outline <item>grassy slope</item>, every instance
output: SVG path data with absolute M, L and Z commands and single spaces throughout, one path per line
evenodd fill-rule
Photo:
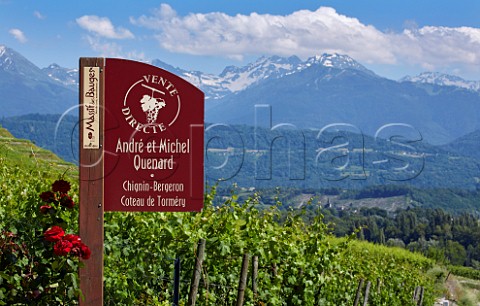
M 450 276 L 445 283 L 445 288 L 444 293 L 445 297 L 451 301 L 457 302 L 460 305 L 480 305 L 480 281 L 468 279 L 463 277 Z
M 23 170 L 38 170 L 40 175 L 45 174 L 47 172 L 61 176 L 64 172 L 69 179 L 78 180 L 78 168 L 74 165 L 64 161 L 51 152 L 36 146 L 28 140 L 14 138 L 6 129 L 0 127 L 0 160 L 3 165 L 14 167 L 17 166 L 21 166 Z
M 33 203 L 38 202 L 38 195 L 42 192 L 50 189 L 50 185 L 57 179 L 63 178 L 73 183 L 74 190 L 78 185 L 78 167 L 64 161 L 49 151 L 40 148 L 36 146 L 29 141 L 15 138 L 5 129 L 0 127 L 0 229 L 12 223 L 10 220 L 17 219 L 22 219 L 28 212 L 24 209 Z M 79 199 L 75 196 L 74 200 Z

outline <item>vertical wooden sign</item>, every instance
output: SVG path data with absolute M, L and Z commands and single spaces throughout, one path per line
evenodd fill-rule
M 197 88 L 180 77 L 157 67 L 143 63 L 128 60 L 107 58 L 105 65 L 105 134 L 104 151 L 105 187 L 105 211 L 122 211 L 183 212 L 200 211 L 203 207 L 204 177 L 204 94 Z
M 103 205 L 104 201 L 103 190 L 104 169 L 103 164 L 103 153 L 104 99 L 104 66 L 105 60 L 101 58 L 80 58 L 80 148 L 79 160 L 80 182 L 80 200 L 79 233 L 83 241 L 92 250 L 90 259 L 83 261 L 84 267 L 79 269 L 80 281 L 80 286 L 83 296 L 80 300 L 80 305 L 90 306 L 103 305 L 103 221 Z
M 180 77 L 162 69 L 143 63 L 120 59 L 100 58 L 80 58 L 80 206 L 79 229 L 82 240 L 91 248 L 91 256 L 80 270 L 80 287 L 83 296 L 80 300 L 80 305 L 90 306 L 103 305 L 103 267 L 104 211 L 127 211 L 176 212 L 200 211 L 203 207 L 204 175 L 204 93 Z

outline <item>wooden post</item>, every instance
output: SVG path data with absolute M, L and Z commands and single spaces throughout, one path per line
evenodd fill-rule
M 79 303 L 84 306 L 92 306 L 103 305 L 103 249 L 104 245 L 103 192 L 103 136 L 104 114 L 104 58 L 80 58 L 80 149 L 79 160 L 80 182 L 79 194 L 80 198 L 79 231 L 81 239 L 91 249 L 91 257 L 87 260 L 83 261 L 84 267 L 79 269 L 80 283 L 80 287 L 83 297 L 80 298 Z M 84 149 L 83 144 L 84 139 L 83 130 L 86 123 L 83 119 L 85 110 L 84 104 L 88 103 L 82 89 L 91 84 L 85 84 L 84 76 L 85 74 L 84 67 L 99 67 L 98 83 L 98 96 L 99 100 L 98 111 L 95 120 L 98 120 L 99 134 L 99 148 Z
M 367 306 L 368 302 L 369 293 L 370 291 L 371 283 L 372 282 L 368 281 L 366 287 L 364 299 L 363 306 Z
M 357 289 L 355 300 L 353 306 L 358 306 L 360 299 L 361 294 L 361 290 L 363 286 L 364 282 L 364 279 L 361 279 L 359 282 Z
M 257 287 L 258 269 L 258 256 L 253 256 L 252 263 L 252 291 L 253 293 L 255 299 L 257 295 Z
M 420 287 L 420 293 L 419 300 L 417 305 L 420 306 L 424 305 L 423 304 L 424 291 L 424 287 Z
M 244 300 L 245 291 L 247 282 L 248 272 L 249 258 L 249 254 L 247 253 L 243 255 L 241 273 L 239 281 L 237 298 L 237 302 L 236 305 L 239 306 L 243 306 Z
M 418 302 L 418 298 L 419 299 L 418 297 L 420 288 L 420 286 L 416 286 L 414 291 L 413 300 L 414 302 Z
M 196 302 L 196 298 L 200 281 L 205 250 L 205 239 L 200 239 L 198 243 L 195 267 L 193 273 L 187 305 L 190 306 L 194 306 Z

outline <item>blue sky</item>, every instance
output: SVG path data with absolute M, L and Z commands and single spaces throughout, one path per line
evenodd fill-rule
M 218 74 L 227 65 L 241 66 L 263 55 L 298 56 L 303 59 L 322 53 L 335 53 L 347 54 L 379 74 L 394 79 L 424 71 L 438 71 L 458 75 L 467 79 L 480 80 L 480 1 L 467 0 L 451 1 L 440 0 L 406 1 L 389 0 L 289 1 L 242 0 L 132 1 L 70 1 L 58 0 L 38 1 L 0 0 L 0 43 L 17 50 L 39 67 L 45 67 L 52 63 L 71 68 L 78 66 L 78 57 L 91 56 L 120 57 L 144 61 L 158 59 L 183 69 L 196 70 Z

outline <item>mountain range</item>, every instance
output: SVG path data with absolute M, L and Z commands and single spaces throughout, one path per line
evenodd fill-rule
M 343 68 L 334 65 L 314 64 L 294 73 L 287 74 L 280 78 L 269 78 L 244 90 L 223 97 L 207 105 L 206 121 L 253 125 L 258 118 L 264 118 L 262 122 L 268 125 L 288 124 L 300 128 L 311 128 L 319 130 L 328 125 L 338 123 L 352 125 L 360 132 L 370 135 L 374 135 L 385 126 L 396 122 L 415 129 L 424 140 L 433 144 L 443 144 L 468 133 L 480 128 L 480 92 L 456 86 L 446 86 L 429 83 L 405 81 L 401 82 L 387 79 L 377 75 L 361 66 L 356 65 Z M 259 105 L 268 106 L 261 108 L 255 107 Z M 261 110 L 264 114 L 255 114 Z
M 267 126 L 286 123 L 293 127 L 320 129 L 332 123 L 346 123 L 369 135 L 374 135 L 379 129 L 391 123 L 401 123 L 414 128 L 427 141 L 434 144 L 444 144 L 480 128 L 480 82 L 464 80 L 458 77 L 437 73 L 423 73 L 414 77 L 409 76 L 396 81 L 382 77 L 369 70 L 347 55 L 333 54 L 322 54 L 303 61 L 295 55 L 287 58 L 277 56 L 263 57 L 243 67 L 228 66 L 218 75 L 186 70 L 172 66 L 159 60 L 152 60 L 151 64 L 179 75 L 204 91 L 206 99 L 206 121 L 216 123 L 255 125 L 255 105 L 268 106 L 268 113 L 262 114 L 271 117 L 259 122 Z M 52 114 L 61 113 L 78 102 L 78 69 L 63 68 L 56 64 L 40 69 L 14 50 L 0 44 L 0 116 L 6 117 L 34 113 Z
M 39 68 L 17 52 L 0 44 L 0 116 L 9 116 L 20 115 L 30 113 L 41 113 L 45 114 L 62 112 L 72 106 L 78 104 L 78 90 L 72 86 L 67 86 L 50 76 L 46 71 Z
M 79 85 L 79 69 L 72 69 L 60 67 L 58 64 L 54 63 L 45 68 L 42 68 L 42 72 L 48 75 L 52 79 L 72 88 L 72 89 L 77 90 Z
M 339 69 L 357 69 L 373 76 L 374 72 L 370 71 L 346 55 L 330 54 L 324 54 L 309 58 L 305 61 L 300 60 L 297 56 L 293 56 L 286 58 L 277 56 L 267 57 L 263 56 L 256 61 L 243 67 L 228 66 L 218 75 L 204 73 L 197 71 L 187 71 L 179 68 L 175 68 L 159 60 L 152 61 L 151 64 L 179 75 L 205 92 L 206 100 L 215 100 L 220 99 L 230 94 L 236 93 L 262 83 L 267 80 L 276 79 L 280 79 L 286 76 L 298 73 L 312 66 L 318 65 L 328 67 L 335 67 Z
M 429 84 L 433 84 L 441 86 L 451 86 L 463 88 L 474 91 L 480 91 L 480 81 L 469 81 L 459 77 L 442 73 L 436 72 L 424 72 L 416 76 L 407 76 L 401 79 L 400 78 L 400 82 L 409 82 Z
M 271 188 L 280 187 L 302 189 L 332 188 L 359 189 L 369 186 L 406 185 L 424 189 L 437 188 L 449 188 L 461 190 L 480 190 L 480 132 L 470 133 L 444 146 L 432 146 L 425 142 L 417 142 L 406 145 L 354 133 L 329 130 L 322 133 L 312 130 L 274 129 L 241 125 L 234 125 L 227 127 L 223 125 L 208 124 L 205 133 L 205 175 L 209 185 L 215 185 L 220 179 L 222 187 L 230 186 L 234 183 L 243 188 Z M 29 139 L 38 146 L 52 151 L 66 161 L 78 163 L 79 144 L 78 117 L 54 115 L 31 114 L 16 117 L 0 118 L 0 124 L 18 138 Z

